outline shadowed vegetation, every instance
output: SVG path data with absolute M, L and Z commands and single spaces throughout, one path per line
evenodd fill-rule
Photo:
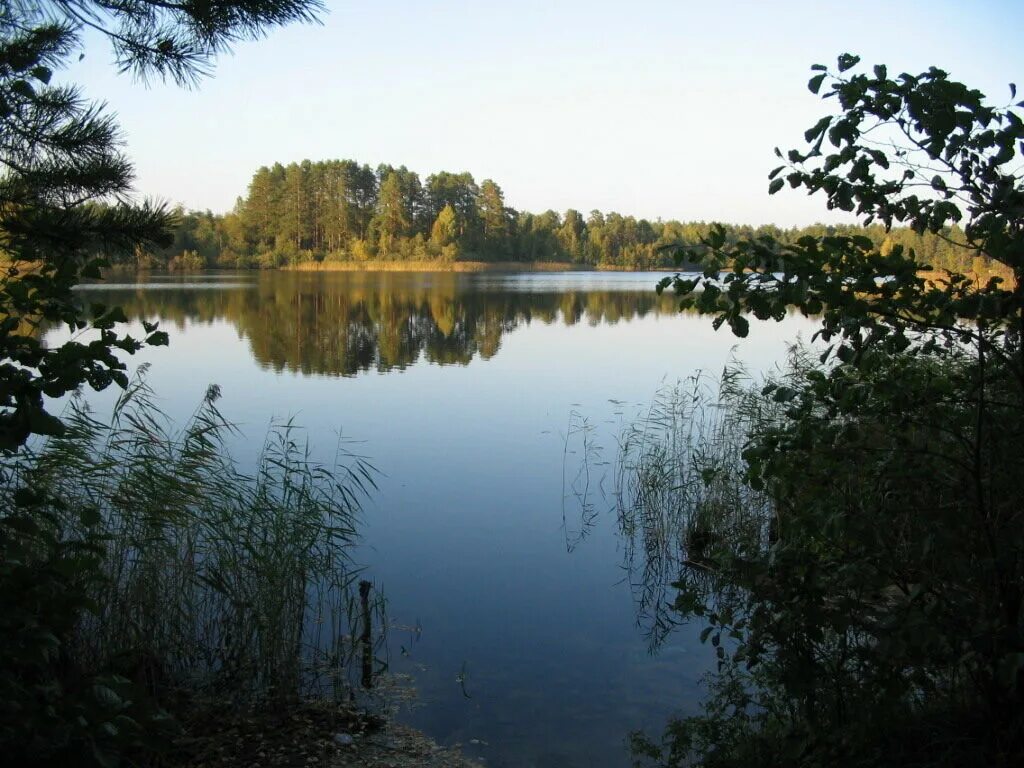
M 25 647 L 18 688 L 5 691 L 7 702 L 18 706 L 0 721 L 6 741 L 25 759 L 57 758 L 83 746 L 89 728 L 62 721 L 61 707 L 80 692 L 85 719 L 111 723 L 107 740 L 114 744 L 130 734 L 153 736 L 153 722 L 137 723 L 137 701 L 147 702 L 154 715 L 163 708 L 177 712 L 207 700 L 238 706 L 263 706 L 317 694 L 347 701 L 355 687 L 361 616 L 350 549 L 355 540 L 361 501 L 374 486 L 372 467 L 340 444 L 336 464 L 326 467 L 311 461 L 296 426 L 288 422 L 272 427 L 252 475 L 242 473 L 229 456 L 224 441 L 236 431 L 216 410 L 217 390 L 213 387 L 187 425 L 174 432 L 142 381 L 136 381 L 119 399 L 108 422 L 99 422 L 78 398 L 67 407 L 65 434 L 0 462 L 2 544 L 4 548 L 5 645 Z M 33 607 L 32 598 L 51 581 L 58 578 L 75 602 L 58 622 L 56 605 Z M 28 744 L 18 744 L 16 722 L 35 722 L 35 733 Z M 78 693 L 76 684 L 99 676 L 108 678 L 97 707 L 94 683 Z M 28 641 L 20 621 L 37 609 L 35 643 Z M 24 580 L 37 581 L 33 592 L 13 591 Z
M 826 195 L 829 207 L 946 238 L 969 260 L 982 256 L 997 263 L 1010 280 L 952 272 L 920 274 L 931 266 L 912 250 L 882 248 L 868 237 L 836 236 L 787 242 L 767 237 L 733 242 L 718 228 L 700 246 L 703 274 L 668 278 L 683 307 L 696 309 L 745 337 L 753 320 L 781 319 L 791 308 L 820 316 L 821 356 L 797 355 L 785 377 L 738 394 L 727 380 L 720 398 L 703 396 L 654 420 L 655 442 L 628 453 L 623 483 L 627 532 L 643 551 L 655 608 L 666 601 L 664 582 L 674 577 L 671 621 L 699 618 L 720 662 L 702 715 L 671 722 L 659 743 L 638 736 L 636 754 L 668 765 L 741 766 L 1015 766 L 1024 760 L 1024 522 L 1019 502 L 1024 428 L 1024 192 L 1017 153 L 1024 140 L 1023 102 L 998 108 L 939 69 L 890 77 L 885 66 L 858 73 L 858 57 L 843 54 L 834 73 L 818 64 L 808 87 L 838 101 L 838 114 L 825 116 L 805 134 L 808 148 L 777 154 L 788 162 L 771 173 L 771 194 L 788 185 Z
M 717 383 L 702 373 L 659 392 L 645 415 L 626 429 L 620 438 L 615 483 L 615 504 L 619 533 L 624 543 L 624 560 L 636 601 L 638 618 L 654 652 L 672 630 L 683 621 L 677 600 L 680 581 L 701 598 L 707 598 L 715 588 L 716 554 L 723 542 L 742 542 L 742 546 L 758 546 L 769 531 L 772 516 L 770 499 L 748 485 L 734 468 L 742 465 L 742 454 L 752 429 L 770 422 L 774 409 L 752 389 L 752 382 L 740 367 L 731 366 Z

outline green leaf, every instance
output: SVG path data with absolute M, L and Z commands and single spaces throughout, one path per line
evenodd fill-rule
M 860 57 L 846 53 L 839 55 L 837 60 L 837 64 L 839 72 L 844 72 L 850 69 L 860 62 Z
M 107 319 L 115 323 L 125 323 L 129 321 L 121 307 L 113 307 L 107 315 Z
M 775 402 L 784 403 L 792 401 L 797 395 L 797 391 L 791 387 L 781 386 L 776 389 L 773 398 Z
M 828 128 L 832 119 L 830 115 L 822 118 L 813 126 L 804 133 L 805 140 L 809 143 L 813 142 L 816 139 Z
M 817 95 L 826 76 L 826 73 L 822 73 L 811 78 L 808 82 L 808 89 L 813 93 Z
M 785 180 L 781 178 L 777 178 L 772 180 L 769 186 L 769 194 L 773 195 L 782 189 L 785 184 Z
M 742 315 L 737 315 L 731 319 L 730 325 L 734 334 L 738 337 L 743 338 L 747 337 L 749 333 L 749 322 Z
M 29 425 L 32 432 L 43 435 L 52 436 L 57 436 L 62 435 L 65 431 L 65 425 L 61 420 L 41 409 L 33 409 L 29 415 Z

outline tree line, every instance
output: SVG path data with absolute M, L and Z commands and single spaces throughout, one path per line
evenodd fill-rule
M 215 268 L 274 268 L 316 261 L 412 261 L 551 262 L 627 269 L 672 268 L 674 249 L 703 243 L 712 229 L 711 223 L 653 220 L 595 210 L 586 215 L 575 209 L 532 213 L 507 206 L 501 186 L 489 178 L 478 184 L 470 173 L 437 172 L 424 179 L 404 166 L 379 165 L 376 169 L 353 160 L 305 161 L 259 168 L 253 176 L 246 194 L 228 214 L 179 210 L 173 243 L 165 248 L 135 254 L 140 266 L 188 269 Z M 798 228 L 728 224 L 724 228 L 729 243 L 769 236 L 779 242 L 795 243 L 803 237 L 864 235 L 884 251 L 898 245 L 914 250 L 919 261 L 943 270 L 982 271 L 958 244 L 963 236 L 955 226 L 936 233 L 917 233 L 905 227 L 887 231 L 882 225 L 860 226 L 816 224 Z

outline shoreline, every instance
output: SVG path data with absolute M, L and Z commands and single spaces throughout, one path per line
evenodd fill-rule
M 295 701 L 283 703 L 276 708 L 260 710 L 233 709 L 224 702 L 210 701 L 179 722 L 183 730 L 166 757 L 169 768 L 249 768 L 256 765 L 266 768 L 292 768 L 297 765 L 327 765 L 338 768 L 483 768 L 481 763 L 463 754 L 459 743 L 445 748 L 420 730 L 395 722 L 391 717 L 369 714 L 349 704 L 333 704 L 322 701 Z
M 496 262 L 474 261 L 404 261 L 371 260 L 367 261 L 337 261 L 305 262 L 279 267 L 277 271 L 342 272 L 557 272 L 610 271 L 633 272 L 638 270 L 598 265 L 565 263 L 561 262 L 522 262 L 508 261 Z
M 623 273 L 654 272 L 668 274 L 700 271 L 698 266 L 688 265 L 673 267 L 650 266 L 639 268 L 629 268 L 616 265 L 573 264 L 557 262 L 411 261 L 368 260 L 363 262 L 344 261 L 304 262 L 272 268 L 248 268 L 214 267 L 199 269 L 176 269 L 141 267 L 125 264 L 112 265 L 103 269 L 103 277 L 115 275 L 176 274 L 182 275 L 215 272 L 251 272 L 255 273 L 272 272 L 381 272 L 404 273 L 428 272 L 439 273 L 557 273 L 582 272 Z M 986 269 L 966 271 L 965 275 L 977 285 L 983 286 L 993 277 L 1002 278 L 1004 288 L 1012 290 L 1015 284 L 1012 273 L 1005 268 L 994 267 Z M 946 270 L 923 270 L 918 270 L 918 276 L 928 282 L 939 282 L 947 278 Z M 34 264 L 26 267 L 32 269 Z

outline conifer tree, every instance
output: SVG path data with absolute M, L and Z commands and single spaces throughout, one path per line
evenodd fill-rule
M 132 166 L 119 149 L 120 137 L 112 118 L 84 97 L 77 87 L 51 84 L 52 73 L 80 49 L 83 28 L 103 34 L 112 44 L 119 68 L 142 79 L 155 76 L 188 85 L 208 72 L 215 56 L 237 41 L 262 35 L 269 27 L 293 21 L 312 21 L 320 7 L 318 0 L 221 0 L 214 2 L 165 3 L 160 0 L 120 0 L 116 3 L 92 0 L 26 0 L 0 5 L 0 340 L 0 450 L 17 450 L 33 433 L 52 434 L 62 430 L 60 421 L 46 412 L 44 397 L 57 398 L 85 383 L 96 389 L 126 383 L 125 364 L 116 352 L 134 353 L 145 344 L 166 344 L 167 336 L 149 324 L 142 340 L 117 330 L 125 318 L 119 310 L 95 307 L 90 318 L 71 290 L 82 278 L 99 277 L 99 269 L 111 259 L 169 242 L 168 228 L 174 215 L 165 208 L 131 201 Z M 45 348 L 39 336 L 42 324 L 66 325 L 73 333 L 92 327 L 98 335 L 89 341 L 71 340 L 56 348 Z
M 380 186 L 378 205 L 377 224 L 379 236 L 379 247 L 385 256 L 390 252 L 392 243 L 405 234 L 410 225 L 410 218 L 405 205 L 400 176 L 396 171 L 391 171 L 384 176 Z
M 485 247 L 489 253 L 506 255 L 508 250 L 509 224 L 501 188 L 493 180 L 487 179 L 481 183 L 478 207 L 481 214 Z

